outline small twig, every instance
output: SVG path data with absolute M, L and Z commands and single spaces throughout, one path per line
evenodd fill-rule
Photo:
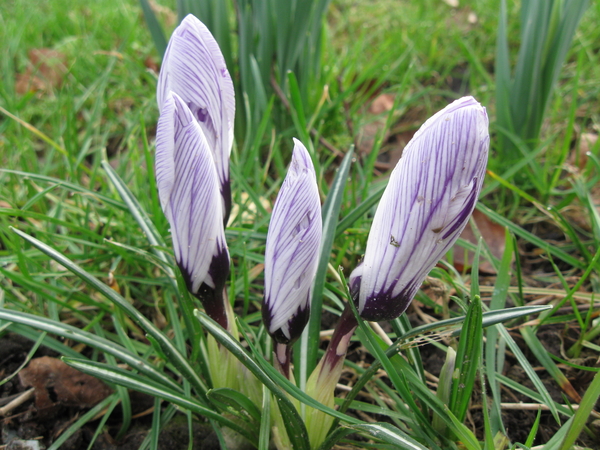
M 429 372 L 425 370 L 424 371 L 425 376 L 427 379 L 428 380 L 437 385 L 439 382 L 439 378 Z
M 30 389 L 22 393 L 12 401 L 0 409 L 0 416 L 5 416 L 13 410 L 22 404 L 31 399 L 34 395 L 35 388 Z
M 342 384 L 338 383 L 336 385 L 336 389 L 346 392 L 350 392 L 352 389 L 352 387 Z
M 355 413 L 364 421 L 370 423 L 375 423 L 377 422 L 374 418 L 360 410 L 356 410 Z
M 141 412 L 132 416 L 132 419 L 136 419 L 150 414 L 154 412 L 155 408 L 154 406 L 153 406 Z
M 393 345 L 393 343 L 389 337 L 386 333 L 377 322 L 368 322 L 371 327 L 380 338 L 389 346 Z
M 531 410 L 536 411 L 540 410 L 545 411 L 550 411 L 550 407 L 546 405 L 537 403 L 500 403 L 501 409 L 508 410 Z M 562 407 L 575 410 L 579 409 L 579 405 L 576 404 L 572 405 L 561 405 Z M 596 418 L 600 418 L 600 414 L 598 412 L 591 410 L 590 415 Z M 470 409 L 482 409 L 482 404 L 475 404 L 477 405 L 472 405 Z

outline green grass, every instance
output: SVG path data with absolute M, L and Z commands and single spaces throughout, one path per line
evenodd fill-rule
M 599 134 L 600 123 L 599 4 L 594 1 L 583 17 L 550 101 L 535 156 L 506 168 L 496 135 L 494 62 L 499 12 L 497 0 L 484 0 L 455 10 L 439 0 L 414 2 L 337 0 L 328 11 L 320 74 L 304 99 L 291 89 L 289 113 L 275 98 L 272 112 L 285 115 L 274 130 L 268 117 L 253 142 L 236 141 L 232 166 L 234 200 L 240 208 L 226 234 L 234 265 L 230 287 L 245 335 L 252 337 L 256 376 L 280 382 L 283 390 L 301 402 L 310 403 L 295 386 L 286 384 L 262 364 L 268 346 L 257 309 L 262 297 L 262 263 L 269 212 L 288 165 L 292 136 L 308 136 L 307 123 L 318 132 L 306 146 L 315 156 L 324 200 L 341 160 L 317 141 L 320 135 L 344 154 L 373 117 L 366 110 L 371 99 L 382 92 L 395 95 L 394 111 L 382 115 L 392 133 L 414 131 L 430 115 L 458 96 L 472 94 L 487 107 L 492 123 L 492 155 L 480 210 L 507 228 L 505 253 L 500 261 L 491 255 L 484 239 L 480 247 L 462 242 L 498 269 L 491 297 L 483 279 L 459 273 L 449 264 L 431 274 L 452 293 L 441 306 L 422 293 L 417 297 L 437 320 L 468 315 L 470 323 L 485 322 L 486 312 L 525 304 L 554 292 L 550 308 L 516 334 L 509 330 L 524 320 L 486 327 L 484 347 L 465 345 L 481 334 L 481 326 L 435 343 L 445 354 L 450 346 L 459 351 L 457 364 L 470 369 L 449 381 L 448 408 L 429 390 L 417 344 L 432 337 L 424 331 L 415 337 L 405 316 L 393 322 L 391 336 L 409 359 L 396 357 L 386 341 L 363 325 L 357 338 L 389 373 L 385 382 L 375 376 L 375 371 L 349 363 L 373 401 L 368 404 L 353 391 L 337 415 L 351 430 L 367 435 L 391 433 L 390 446 L 407 436 L 428 448 L 455 448 L 459 440 L 468 448 L 489 448 L 497 432 L 505 433 L 500 393 L 506 387 L 548 407 L 558 436 L 549 448 L 563 448 L 585 430 L 585 422 L 599 392 L 597 376 L 587 392 L 580 390 L 581 408 L 578 413 L 564 406 L 567 400 L 552 398 L 541 377 L 547 372 L 567 397 L 573 388 L 565 376 L 565 364 L 580 367 L 578 358 L 590 354 L 600 330 L 596 320 L 600 267 L 600 216 L 598 212 L 600 144 L 595 144 L 585 165 L 571 159 L 581 146 L 581 133 Z M 0 280 L 4 318 L 0 323 L 0 337 L 10 330 L 50 347 L 69 358 L 82 358 L 56 336 L 74 336 L 95 349 L 77 367 L 129 385 L 144 384 L 144 389 L 185 409 L 227 424 L 218 406 L 207 398 L 203 362 L 204 334 L 190 313 L 196 305 L 177 287 L 167 224 L 160 209 L 153 180 L 153 137 L 158 114 L 155 104 L 156 74 L 149 67 L 160 62 L 137 0 L 81 2 L 59 0 L 32 2 L 17 0 L 0 4 L 0 42 L 4 50 L 0 63 L 0 107 L 11 115 L 0 112 Z M 331 268 L 342 266 L 347 277 L 364 251 L 371 214 L 383 182 L 374 170 L 376 151 L 389 149 L 379 129 L 371 153 L 357 153 L 341 199 L 340 223 L 331 225 L 332 249 Z M 67 70 L 59 84 L 23 94 L 16 93 L 16 79 L 30 67 L 28 51 L 48 47 L 64 55 Z M 484 433 L 477 435 L 463 419 L 468 410 L 468 391 L 484 379 L 490 408 L 483 415 Z M 330 270 L 324 280 L 323 305 L 338 315 L 345 290 L 341 279 Z M 549 356 L 539 333 L 551 325 L 566 330 L 565 352 Z M 509 55 L 514 64 L 519 44 L 518 5 L 508 2 Z M 344 411 L 362 410 L 397 426 L 398 434 L 348 419 Z M 37 241 L 21 239 L 10 226 L 61 252 L 83 272 L 75 277 L 66 261 L 60 263 L 36 249 Z M 531 384 L 523 387 L 501 375 L 506 364 L 521 364 Z M 123 408 L 124 423 L 131 417 L 126 389 L 105 400 L 108 409 Z M 265 449 L 270 430 L 249 420 L 249 438 Z M 137 374 L 119 369 L 122 363 L 151 362 Z M 155 412 L 154 423 L 173 416 L 173 408 Z M 284 413 L 293 416 L 294 410 L 283 400 Z M 44 317 L 36 327 L 29 314 Z M 60 326 L 67 319 L 78 331 Z M 166 31 L 173 27 L 159 14 Z M 348 437 L 340 432 L 330 442 Z M 87 413 L 76 426 L 93 417 Z M 106 159 L 114 171 L 101 166 Z

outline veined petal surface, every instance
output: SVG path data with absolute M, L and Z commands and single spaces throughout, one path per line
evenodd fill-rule
M 212 289 L 222 289 L 229 273 L 229 256 L 225 240 L 221 209 L 222 205 L 217 174 L 213 158 L 203 132 L 184 101 L 176 93 L 169 93 L 164 100 L 157 128 L 156 153 L 156 177 L 161 205 L 171 227 L 173 246 L 176 260 L 192 293 L 196 295 L 204 284 Z
M 358 310 L 363 318 L 374 321 L 394 319 L 407 308 L 427 274 L 455 242 L 464 228 L 475 206 L 484 179 L 489 147 L 488 120 L 485 109 L 473 97 L 464 97 L 452 103 L 426 121 L 406 147 L 400 160 L 393 172 L 376 212 L 368 240 L 363 263 L 350 276 L 350 286 L 354 288 L 354 296 L 358 298 Z
M 159 77 L 157 91 L 157 101 L 161 112 L 165 101 L 171 91 L 176 93 L 188 107 L 201 128 L 213 155 L 220 183 L 220 188 L 224 204 L 223 212 L 224 217 L 228 216 L 231 204 L 229 169 L 229 158 L 233 141 L 233 130 L 235 111 L 234 87 L 223 56 L 215 39 L 205 25 L 192 15 L 188 15 L 174 31 L 165 54 Z
M 317 266 L 322 232 L 321 206 L 315 171 L 309 154 L 301 142 L 294 139 L 295 144 L 291 164 L 276 201 L 270 221 L 266 244 L 265 265 L 265 288 L 263 310 L 263 319 L 269 332 L 277 342 L 288 344 L 296 340 L 300 335 L 308 320 L 309 314 L 311 289 Z

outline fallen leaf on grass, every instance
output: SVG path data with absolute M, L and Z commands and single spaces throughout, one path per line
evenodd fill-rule
M 19 375 L 21 383 L 24 387 L 35 387 L 35 403 L 38 410 L 49 408 L 59 403 L 66 406 L 85 408 L 92 407 L 112 393 L 111 389 L 101 381 L 89 375 L 83 373 L 69 366 L 59 359 L 46 356 L 31 360 L 27 368 L 23 369 Z
M 177 13 L 171 9 L 165 6 L 160 5 L 156 1 L 150 0 L 149 3 L 152 10 L 155 14 L 159 16 L 164 21 L 167 28 L 173 28 L 177 23 Z
M 504 227 L 493 222 L 484 214 L 477 210 L 475 210 L 472 217 L 483 239 L 493 255 L 498 259 L 502 258 L 505 248 L 505 232 Z M 461 247 L 456 247 L 453 256 L 453 264 L 458 271 L 463 271 L 472 266 L 474 253 L 470 251 L 463 251 Z M 496 274 L 496 271 L 491 263 L 487 259 L 481 258 L 479 264 L 479 273 Z M 460 237 L 476 246 L 478 243 L 470 223 L 464 230 Z
M 387 114 L 394 106 L 395 96 L 391 94 L 384 93 L 377 96 L 370 104 L 365 116 L 365 121 L 359 130 L 357 142 L 359 154 L 369 154 L 373 147 L 375 140 L 379 134 L 385 127 L 387 119 Z M 389 136 L 389 130 L 384 137 L 384 142 Z
M 42 48 L 38 49 L 32 49 L 28 52 L 29 64 L 24 73 L 16 75 L 15 89 L 18 94 L 23 94 L 34 91 L 48 92 L 61 86 L 68 71 L 66 55 L 56 50 L 47 48 Z

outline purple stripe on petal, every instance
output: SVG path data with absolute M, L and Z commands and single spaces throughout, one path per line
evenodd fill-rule
M 401 159 L 392 173 L 375 215 L 357 284 L 361 284 L 358 299 L 359 313 L 370 320 L 392 319 L 405 310 L 426 275 L 453 244 L 466 224 L 476 203 L 485 173 L 489 143 L 488 122 L 485 110 L 470 96 L 456 101 L 427 120 L 405 148 Z
M 311 287 L 316 270 L 321 240 L 322 226 L 320 201 L 314 168 L 306 148 L 296 140 L 291 164 L 276 201 L 270 221 L 265 254 L 265 292 L 263 310 L 263 318 L 269 332 L 277 342 L 288 344 L 298 339 L 308 319 Z
M 161 111 L 170 91 L 177 93 L 188 107 L 194 120 L 200 125 L 213 156 L 218 176 L 223 205 L 222 210 L 225 224 L 231 205 L 231 197 L 229 175 L 229 158 L 233 141 L 233 131 L 235 108 L 234 88 L 222 54 L 216 41 L 207 28 L 194 16 L 188 15 L 174 32 L 170 40 L 162 65 L 157 88 L 157 101 Z
M 226 247 L 222 217 L 222 203 L 219 191 L 219 183 L 213 158 L 202 130 L 184 101 L 176 93 L 170 93 L 165 99 L 157 131 L 156 168 L 157 184 L 163 210 L 170 224 L 175 258 L 182 272 L 189 290 L 201 299 L 208 313 L 210 299 L 217 297 L 221 299 L 223 288 L 229 273 L 229 255 Z M 223 308 L 222 301 L 213 307 Z

